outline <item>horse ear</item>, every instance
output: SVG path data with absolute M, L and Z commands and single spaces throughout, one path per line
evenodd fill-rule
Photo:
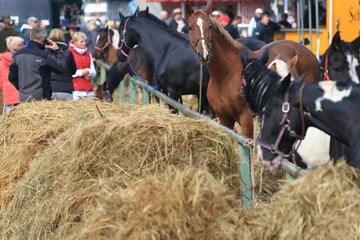
M 127 19 L 126 18 L 121 12 L 122 11 L 119 11 L 119 15 L 121 22 L 123 22 Z
M 302 84 L 307 74 L 307 72 L 305 72 L 301 75 L 299 76 L 301 77 L 296 78 L 294 81 L 294 83 Z
M 337 31 L 334 36 L 332 40 L 332 41 L 331 45 L 335 47 L 335 48 L 339 48 L 341 40 L 340 33 L 340 31 Z
M 269 50 L 270 49 L 266 48 L 263 54 L 260 59 L 260 60 L 263 64 L 267 64 L 265 63 L 268 62 L 269 56 Z
M 190 5 L 190 4 L 189 0 L 186 0 L 186 4 L 185 9 L 188 16 L 189 18 L 194 12 L 194 11 Z
M 246 48 L 241 48 L 240 52 L 240 56 L 244 66 L 245 67 L 248 63 L 249 62 L 248 55 Z
M 146 13 L 149 13 L 149 7 L 147 6 L 145 10 Z
M 351 42 L 352 47 L 358 52 L 360 51 L 360 36 L 358 37 Z
M 105 31 L 108 31 L 109 26 L 107 25 L 106 24 Z
M 140 11 L 139 6 L 137 6 L 135 13 L 132 15 L 136 17 L 138 16 Z
M 291 75 L 289 72 L 286 77 L 282 79 L 280 85 L 279 89 L 278 89 L 280 93 L 284 95 L 287 91 L 291 83 Z
M 204 10 L 208 15 L 210 15 L 212 11 L 212 0 L 208 0 L 206 6 Z

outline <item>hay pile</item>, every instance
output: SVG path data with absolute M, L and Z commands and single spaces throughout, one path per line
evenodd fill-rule
M 214 228 L 214 220 L 218 216 L 217 209 L 226 209 L 227 198 L 225 192 L 234 194 L 239 192 L 240 180 L 238 173 L 238 161 L 235 142 L 225 134 L 201 120 L 184 118 L 169 114 L 168 110 L 154 106 L 122 106 L 99 103 L 100 113 L 93 102 L 46 102 L 20 105 L 17 109 L 4 119 L 1 130 L 4 144 L 3 153 L 9 152 L 1 162 L 10 162 L 2 167 L 0 177 L 12 179 L 1 188 L 3 205 L 1 210 L 0 229 L 3 238 L 26 239 L 60 239 L 79 238 L 73 233 L 87 232 L 83 228 L 101 205 L 101 201 L 108 202 L 104 196 L 123 196 L 130 205 L 129 200 L 123 193 L 129 190 L 129 196 L 134 196 L 146 190 L 132 190 L 132 186 L 143 186 L 147 189 L 155 180 L 146 180 L 147 177 L 161 175 L 170 167 L 175 167 L 177 171 L 188 171 L 189 167 L 210 173 L 224 189 L 216 193 L 195 184 L 179 183 L 174 191 L 184 195 L 188 199 L 203 199 L 197 204 L 185 202 L 177 198 L 173 206 L 184 204 L 184 210 L 196 208 L 199 215 L 186 217 L 182 226 L 177 225 L 178 220 L 174 217 L 166 234 L 185 234 L 190 229 L 189 224 L 194 226 L 193 234 L 201 228 L 190 219 L 198 219 L 202 216 L 210 216 L 197 223 L 204 227 L 198 234 L 210 234 Z M 158 207 L 168 201 L 169 193 L 157 192 L 155 187 L 154 194 L 164 195 L 165 199 Z M 179 192 L 187 187 L 197 187 L 189 190 L 192 196 Z M 209 204 L 204 204 L 204 198 L 212 199 Z M 172 188 L 168 183 L 164 183 L 164 188 Z M 158 182 L 168 177 L 160 176 Z M 176 209 L 169 207 L 170 211 L 176 213 Z M 201 178 L 192 182 L 202 183 Z M 25 131 L 24 135 L 17 131 Z M 215 191 L 221 187 L 215 186 Z M 139 184 L 143 179 L 144 185 Z
M 274 194 L 269 205 L 251 211 L 252 216 L 246 220 L 252 222 L 251 218 L 257 220 L 251 223 L 253 236 L 252 239 L 318 239 L 322 240 L 329 239 L 359 239 L 360 237 L 360 172 L 350 167 L 343 161 L 334 166 L 328 166 L 312 171 L 305 177 L 298 179 L 294 182 L 285 184 L 281 187 L 280 191 Z
M 236 143 L 225 134 L 202 120 L 179 117 L 160 107 L 107 104 L 93 101 L 67 102 L 53 102 L 23 103 L 9 114 L 1 117 L 0 137 L 2 142 L 0 176 L 1 182 L 0 239 L 340 239 L 356 239 L 360 237 L 360 224 L 358 218 L 360 211 L 360 182 L 358 172 L 341 162 L 335 166 L 328 166 L 312 171 L 306 176 L 289 183 L 283 183 L 279 191 L 273 195 L 279 183 L 279 173 L 273 174 L 265 171 L 263 182 L 264 196 L 257 195 L 256 208 L 249 210 L 242 209 L 238 197 L 241 181 L 238 171 L 238 160 Z M 259 184 L 260 169 L 256 168 L 256 179 Z

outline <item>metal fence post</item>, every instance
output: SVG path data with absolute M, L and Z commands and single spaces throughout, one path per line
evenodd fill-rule
M 242 180 L 242 184 L 241 188 L 242 192 L 242 203 L 244 208 L 251 208 L 252 206 L 252 200 L 251 179 L 251 173 L 250 160 L 251 162 L 250 153 L 250 148 L 248 147 L 243 146 L 242 144 L 238 143 L 239 161 L 240 175 Z
M 118 89 L 119 93 L 119 101 L 120 103 L 124 103 L 126 102 L 125 93 L 125 79 L 123 79 L 119 85 Z
M 135 84 L 130 78 L 129 83 L 129 88 L 130 102 L 129 100 L 130 104 L 136 104 L 137 89 Z

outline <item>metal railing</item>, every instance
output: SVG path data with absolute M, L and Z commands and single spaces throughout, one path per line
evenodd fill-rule
M 242 204 L 244 208 L 250 208 L 252 205 L 252 201 L 253 197 L 251 179 L 251 156 L 253 144 L 249 139 L 220 124 L 212 119 L 193 110 L 172 99 L 166 95 L 156 90 L 138 77 L 133 77 L 128 80 L 129 98 L 129 104 L 136 104 L 137 100 L 138 88 L 140 88 L 142 93 L 142 104 L 149 104 L 152 95 L 158 98 L 161 105 L 168 105 L 178 110 L 179 114 L 183 116 L 200 118 L 207 121 L 228 134 L 230 136 L 238 142 L 239 164 L 239 170 L 242 181 L 241 191 L 242 193 Z M 284 159 L 282 166 L 286 173 L 286 177 L 288 180 L 292 180 L 298 177 L 306 174 L 306 171 L 297 167 L 293 164 L 285 160 Z M 104 82 L 106 78 L 106 71 L 111 67 L 103 62 L 97 61 L 97 65 L 100 71 L 100 81 Z M 119 103 L 126 103 L 125 90 L 126 88 L 125 81 L 121 81 L 119 88 Z

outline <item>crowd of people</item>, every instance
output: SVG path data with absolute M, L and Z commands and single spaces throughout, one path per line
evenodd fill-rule
M 82 31 L 78 25 L 72 22 L 67 25 L 66 30 L 58 28 L 53 28 L 48 36 L 45 27 L 41 25 L 35 16 L 29 17 L 26 23 L 22 25 L 19 32 L 15 31 L 15 21 L 8 16 L 3 16 L 1 20 L 0 35 L 0 90 L 2 90 L 4 108 L 7 112 L 16 104 L 27 101 L 37 101 L 42 99 L 77 100 L 94 96 L 92 79 L 96 77 L 96 71 L 91 53 L 95 46 L 99 24 L 94 20 L 89 20 L 86 25 L 86 31 Z M 288 17 L 285 13 L 278 23 L 272 21 L 269 14 L 258 7 L 249 23 L 248 36 L 252 36 L 267 43 L 273 41 L 274 33 L 281 28 L 288 28 L 292 25 L 287 21 Z M 234 15 L 230 9 L 224 10 L 218 9 L 212 12 L 211 17 L 218 22 L 235 39 L 244 37 L 242 33 L 237 26 L 242 23 L 242 17 Z M 182 17 L 183 13 L 180 8 L 174 8 L 170 18 L 167 11 L 162 11 L 159 17 L 172 29 L 186 35 L 189 31 L 187 20 Z
M 14 29 L 15 21 L 8 16 L 1 17 L 0 44 L 0 88 L 2 91 L 2 101 L 6 112 L 10 111 L 12 107 L 22 102 L 46 100 L 77 100 L 94 96 L 93 85 L 93 80 L 96 76 L 96 71 L 91 52 L 95 46 L 97 31 L 97 26 L 94 20 L 87 21 L 87 30 L 85 34 L 76 24 L 69 24 L 65 31 L 60 28 L 53 28 L 48 35 L 45 27 L 38 24 L 38 19 L 32 16 L 27 19 L 27 23 L 22 26 L 19 33 Z

